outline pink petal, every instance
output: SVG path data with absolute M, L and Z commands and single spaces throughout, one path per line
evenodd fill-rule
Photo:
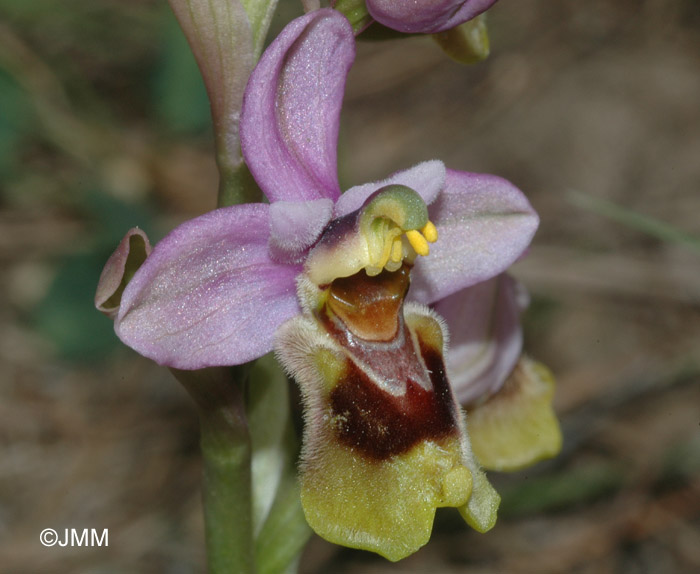
M 539 218 L 523 194 L 509 182 L 496 176 L 477 174 L 448 170 L 445 188 L 438 198 L 429 208 L 430 219 L 437 225 L 439 236 L 437 242 L 430 246 L 431 254 L 417 259 L 412 277 L 411 298 L 426 304 L 435 302 L 459 290 L 492 278 L 504 271 L 521 256 L 529 244 L 538 226 Z
M 318 199 L 309 201 L 298 202 L 278 201 L 270 204 L 270 251 L 276 261 L 302 262 L 308 248 L 315 243 L 331 219 L 333 208 L 333 201 L 329 199 Z
M 506 273 L 460 291 L 438 302 L 434 308 L 447 322 L 450 335 L 450 343 L 447 361 L 452 386 L 460 403 L 465 404 L 487 397 L 499 390 L 515 366 L 522 351 L 522 332 L 520 324 L 520 313 L 527 304 L 527 294 L 522 286 Z
M 123 341 L 137 351 L 161 364 L 182 369 L 196 369 L 209 366 L 241 364 L 271 351 L 273 334 L 279 325 L 299 312 L 295 294 L 295 277 L 301 271 L 299 266 L 279 264 L 271 260 L 268 253 L 269 220 L 267 204 L 252 204 L 219 209 L 187 222 L 177 228 L 158 244 L 124 291 L 114 330 Z
M 497 0 L 367 0 L 366 4 L 369 12 L 373 18 L 385 26 L 405 33 L 435 33 L 452 28 L 475 17 L 489 8 Z
M 337 177 L 337 161 L 336 152 L 340 112 L 346 77 L 355 55 L 353 30 L 346 18 L 334 10 L 322 9 L 310 13 L 291 22 L 267 49 L 250 78 L 244 98 L 241 122 L 241 141 L 244 158 L 257 182 L 270 201 L 288 200 L 297 201 L 324 198 L 336 199 L 340 193 Z

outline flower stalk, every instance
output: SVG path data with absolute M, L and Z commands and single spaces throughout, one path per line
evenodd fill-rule
M 243 388 L 247 379 L 247 365 L 230 368 L 213 368 L 196 371 L 171 370 L 194 400 L 199 415 L 201 435 L 200 442 L 203 461 L 203 481 L 202 485 L 208 569 L 209 574 L 251 574 L 255 571 L 254 558 L 251 471 L 252 449 L 243 397 Z
M 219 171 L 220 175 L 217 199 L 217 207 L 226 207 L 234 205 L 260 202 L 263 196 L 261 191 L 251 174 L 246 164 L 242 161 L 236 166 L 228 166 L 219 162 Z

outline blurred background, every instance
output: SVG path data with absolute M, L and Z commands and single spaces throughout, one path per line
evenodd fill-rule
M 469 530 L 452 509 L 439 511 L 433 540 L 417 554 L 395 565 L 368 553 L 339 548 L 313 538 L 301 561 L 302 573 L 647 573 L 700 572 L 700 110 L 700 1 L 632 0 L 605 1 L 503 0 L 490 11 L 491 57 L 472 68 L 450 62 L 429 38 L 362 44 L 349 79 L 340 138 L 340 171 L 344 187 L 380 178 L 425 159 L 441 158 L 452 168 L 503 175 L 524 190 L 543 219 L 529 256 L 513 270 L 533 294 L 525 322 L 527 352 L 549 365 L 559 380 L 555 405 L 565 434 L 560 457 L 512 475 L 490 474 L 504 500 L 499 525 L 485 536 Z M 155 241 L 180 222 L 214 208 L 217 182 L 206 97 L 193 59 L 165 0 L 0 0 L 0 563 L 5 573 L 92 572 L 196 573 L 204 570 L 197 418 L 187 396 L 170 374 L 118 343 L 110 321 L 93 309 L 92 300 L 101 267 L 128 228 L 139 224 Z M 38 539 L 42 528 L 109 528 L 109 548 L 43 548 Z M 277 29 L 300 11 L 296 0 L 281 0 Z

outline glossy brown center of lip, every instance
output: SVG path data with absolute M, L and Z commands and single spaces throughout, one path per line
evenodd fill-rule
M 385 270 L 377 275 L 370 277 L 363 271 L 349 277 L 334 280 L 330 287 L 327 303 L 329 310 L 338 317 L 355 336 L 369 341 L 390 341 L 396 336 L 399 325 L 399 313 L 410 283 L 410 268 L 404 264 L 398 271 L 390 272 Z

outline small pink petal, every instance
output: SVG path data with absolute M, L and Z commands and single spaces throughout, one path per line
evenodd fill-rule
M 317 240 L 331 219 L 333 208 L 333 201 L 328 198 L 308 201 L 298 202 L 278 201 L 270 204 L 270 250 L 275 260 L 301 262 L 305 253 Z

